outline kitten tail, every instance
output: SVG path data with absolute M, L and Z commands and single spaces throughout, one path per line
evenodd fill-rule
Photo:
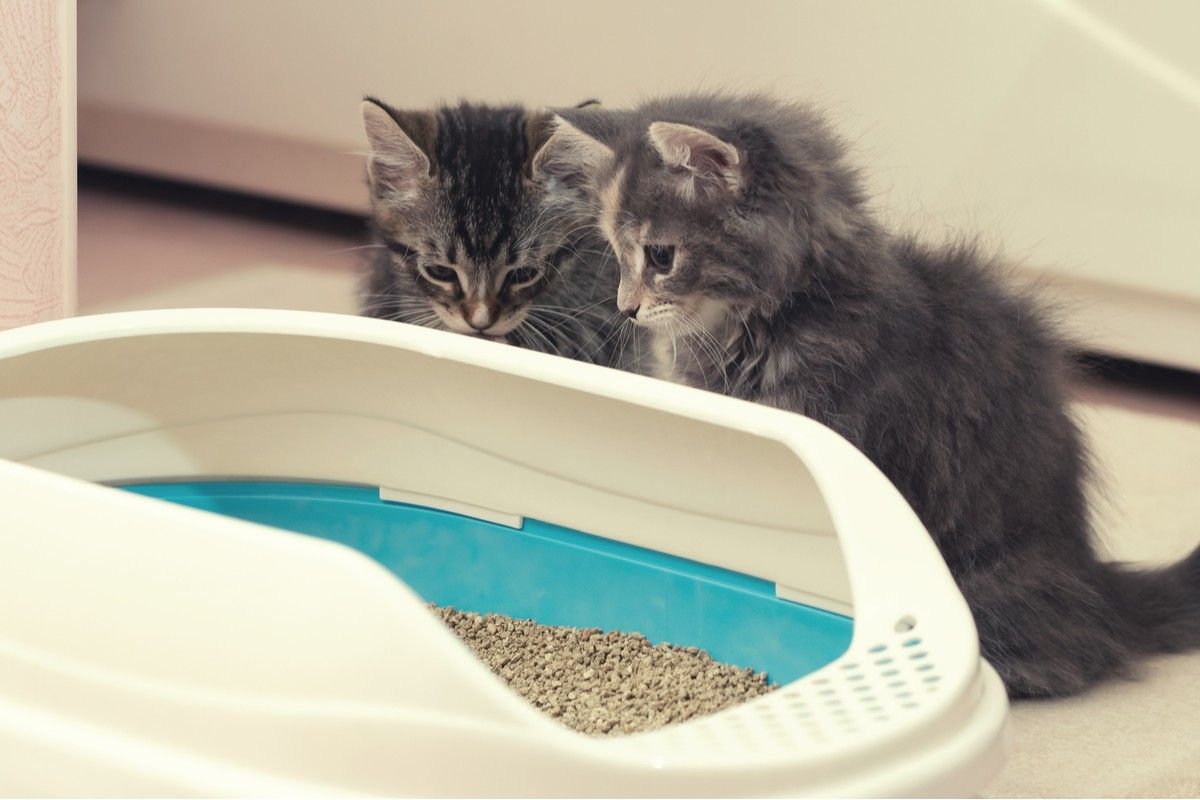
M 1146 652 L 1167 653 L 1200 647 L 1200 547 L 1197 547 L 1188 557 L 1165 568 L 1146 570 L 1115 564 L 1105 564 L 1118 606 L 1144 639 L 1139 643 Z

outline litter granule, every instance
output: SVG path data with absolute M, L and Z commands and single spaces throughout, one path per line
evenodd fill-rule
M 664 644 L 653 645 L 641 634 L 545 625 L 496 614 L 483 615 L 429 606 L 498 676 L 535 706 L 575 730 L 594 735 L 615 735 L 645 731 L 708 714 L 772 691 L 765 674 L 716 662 L 702 649 Z

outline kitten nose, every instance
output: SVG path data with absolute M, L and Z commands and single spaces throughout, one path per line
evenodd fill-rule
M 627 309 L 623 309 L 623 313 L 631 319 L 636 319 L 638 313 L 640 309 L 640 304 Z
M 492 315 L 491 308 L 485 303 L 478 303 L 467 309 L 467 323 L 474 329 L 478 331 L 483 331 L 492 326 L 494 320 Z

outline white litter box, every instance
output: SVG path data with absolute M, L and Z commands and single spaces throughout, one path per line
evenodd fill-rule
M 967 795 L 979 792 L 1000 767 L 1007 706 L 1001 682 L 981 659 L 970 613 L 927 534 L 894 487 L 848 442 L 806 418 L 690 389 L 501 345 L 384 321 L 322 314 L 240 310 L 173 311 L 98 315 L 0 333 L 0 794 L 171 795 L 483 795 L 500 796 Z M 598 739 L 573 732 L 528 705 L 476 659 L 424 606 L 427 601 L 566 624 L 643 632 L 653 640 L 705 647 L 718 659 L 766 671 L 779 690 L 714 715 L 644 734 Z

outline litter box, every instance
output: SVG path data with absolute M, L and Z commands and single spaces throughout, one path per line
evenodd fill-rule
M 925 530 L 892 485 L 850 444 L 812 420 L 701 391 L 479 340 L 378 320 L 302 312 L 202 309 L 125 313 L 47 323 L 0 333 L 0 659 L 0 793 L 122 795 L 481 795 L 502 796 L 965 795 L 978 793 L 1001 766 L 1007 702 L 996 673 L 981 660 L 971 615 Z M 427 602 L 563 625 L 641 632 L 653 641 L 705 648 L 718 660 L 766 672 L 778 690 L 709 716 L 645 733 L 593 738 L 568 729 L 520 699 L 427 610 Z

